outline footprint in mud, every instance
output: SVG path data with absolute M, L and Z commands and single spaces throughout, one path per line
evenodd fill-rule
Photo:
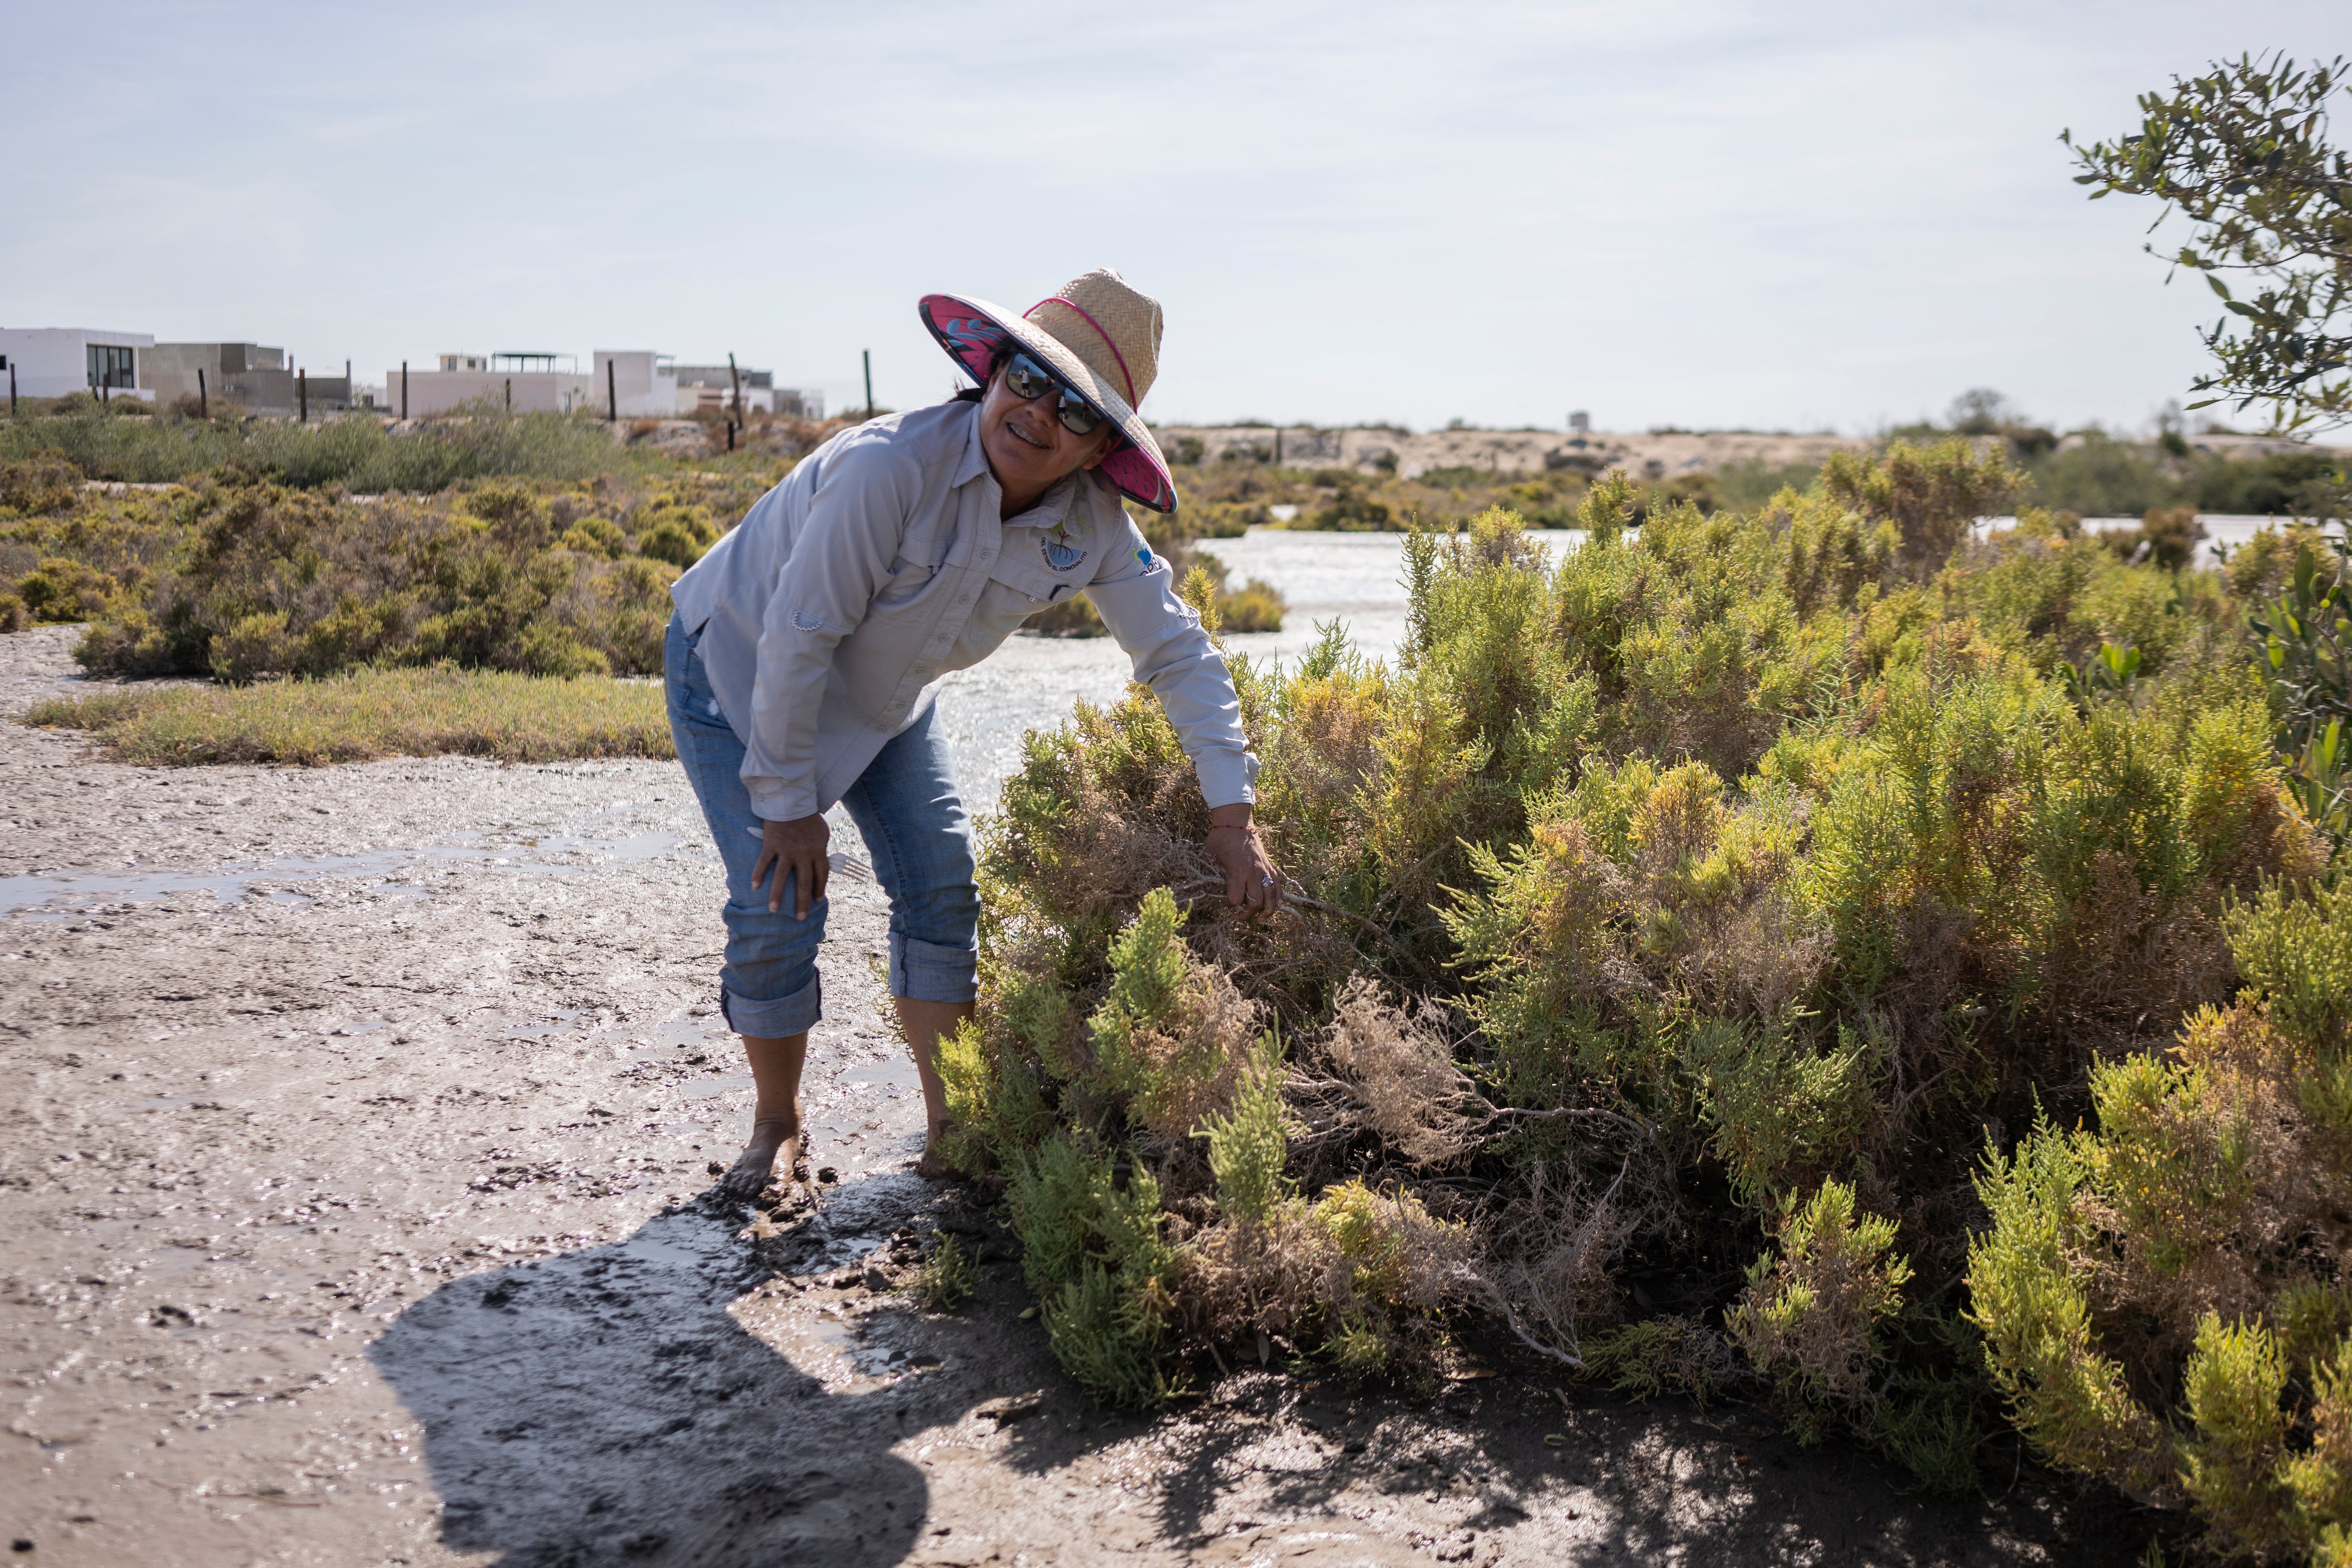
M 921 1472 L 888 1450 L 905 1432 L 887 1394 L 827 1394 L 821 1384 L 746 1331 L 726 1310 L 745 1284 L 742 1252 L 711 1216 L 690 1210 L 661 1214 L 620 1243 L 456 1279 L 403 1312 L 368 1353 L 425 1430 L 425 1458 L 444 1504 L 442 1542 L 458 1552 L 500 1552 L 506 1564 L 616 1560 L 719 1565 L 784 1563 L 898 1563 L 916 1542 L 929 1503 Z

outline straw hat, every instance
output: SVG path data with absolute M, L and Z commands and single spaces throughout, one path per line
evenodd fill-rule
M 1114 269 L 1098 268 L 1075 279 L 1020 316 L 981 300 L 947 294 L 925 295 L 918 306 L 923 323 L 972 379 L 985 384 L 1000 354 L 1025 350 L 1115 425 L 1122 440 L 1096 469 L 1128 498 L 1161 513 L 1174 510 L 1178 498 L 1165 458 L 1137 409 L 1155 379 L 1163 316 L 1158 301 L 1135 290 Z

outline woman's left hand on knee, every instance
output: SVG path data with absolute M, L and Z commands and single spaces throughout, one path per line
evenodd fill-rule
M 794 919 L 806 920 L 814 902 L 824 898 L 830 869 L 827 856 L 830 831 L 821 814 L 787 821 L 764 821 L 761 847 L 751 879 L 755 889 L 767 882 L 770 912 L 779 911 L 788 881 L 793 885 Z

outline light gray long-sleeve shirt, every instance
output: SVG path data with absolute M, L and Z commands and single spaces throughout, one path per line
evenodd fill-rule
M 1150 549 L 1115 496 L 1081 471 L 1054 487 L 1029 512 L 1001 521 L 1002 493 L 980 446 L 977 404 L 957 402 L 883 417 L 839 434 L 810 454 L 672 587 L 673 600 L 698 645 L 723 715 L 747 748 L 741 773 L 755 813 L 769 820 L 793 820 L 829 809 L 889 740 L 923 714 L 942 675 L 980 663 L 1031 615 L 1083 589 L 1133 663 L 1134 678 L 1157 693 L 1213 806 L 1252 800 L 1258 761 L 1248 752 L 1231 673 L 1193 612 L 1174 595 L 1171 563 Z

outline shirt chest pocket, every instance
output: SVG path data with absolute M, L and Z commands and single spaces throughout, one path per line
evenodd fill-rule
M 1075 535 L 1066 542 L 1034 530 L 1005 531 L 1001 556 L 990 573 L 992 582 L 1011 589 L 1038 608 L 1066 600 L 1085 587 L 1092 576 L 1090 542 Z M 1076 555 L 1066 571 L 1057 571 L 1048 563 L 1045 550 L 1049 540 L 1065 557 Z
M 918 532 L 910 529 L 891 563 L 888 577 L 875 595 L 875 605 L 885 606 L 903 604 L 916 597 L 937 577 L 945 564 L 952 540 L 944 531 Z

